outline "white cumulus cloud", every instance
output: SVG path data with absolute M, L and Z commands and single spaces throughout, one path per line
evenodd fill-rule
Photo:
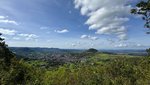
M 0 33 L 4 34 L 5 35 L 15 35 L 17 31 L 16 30 L 12 30 L 8 29 L 0 28 Z
M 78 46 L 77 45 L 73 43 L 74 44 L 70 44 L 74 47 Z
M 81 37 L 81 39 L 88 38 L 88 35 L 81 35 L 80 39 Z
M 119 45 L 115 45 L 115 47 L 120 48 L 128 47 L 128 45 L 126 44 L 117 44 Z
M 142 45 L 141 44 L 137 44 L 137 47 L 141 47 Z
M 4 16 L 0 16 L 0 19 L 4 19 L 6 17 Z
M 63 30 L 55 30 L 56 33 L 66 33 L 70 31 L 66 29 L 61 29 Z
M 50 27 L 40 27 L 41 30 L 45 30 L 49 28 Z
M 81 35 L 81 37 L 79 38 L 84 39 L 96 40 L 99 38 L 95 36 L 85 35 Z
M 19 25 L 16 21 L 12 20 L 8 20 L 7 19 L 3 20 L 0 20 L 0 23 L 10 24 Z
M 16 40 L 20 40 L 20 38 L 18 37 L 14 37 L 11 39 Z
M 85 24 L 89 25 L 89 29 L 92 30 L 92 29 L 97 30 L 96 34 L 111 34 L 116 35 L 119 39 L 123 40 L 126 39 L 127 35 L 126 37 L 126 26 L 124 26 L 124 23 L 128 21 L 129 21 L 129 19 L 128 17 L 130 12 L 131 6 L 126 4 L 127 0 L 76 0 L 74 1 L 75 5 L 75 8 L 77 8 L 81 10 L 81 14 L 88 17 L 87 22 L 86 20 Z
M 40 36 L 38 36 L 34 34 L 17 34 L 21 37 L 25 37 L 25 40 L 31 40 L 36 39 Z
M 0 16 L 0 23 L 9 24 L 19 25 L 15 20 L 11 20 L 7 19 L 9 17 L 7 16 Z

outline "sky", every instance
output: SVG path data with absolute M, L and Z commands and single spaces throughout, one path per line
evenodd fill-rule
M 150 47 L 150 40 L 149 35 L 146 34 L 147 29 L 143 27 L 144 23 L 139 15 L 137 16 L 130 14 L 130 9 L 134 7 L 138 0 L 0 0 L 0 32 L 4 35 L 1 37 L 5 38 L 6 43 L 11 47 L 43 47 L 52 48 L 75 49 L 86 49 L 90 48 L 103 49 L 144 49 Z

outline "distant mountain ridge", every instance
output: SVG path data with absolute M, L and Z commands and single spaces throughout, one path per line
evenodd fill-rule
M 122 49 L 117 50 L 119 49 L 115 50 L 101 50 L 101 52 L 105 52 L 117 54 L 125 54 L 129 55 L 142 56 L 146 56 L 147 54 L 146 50 L 142 49 L 124 49 L 126 50 Z
M 12 49 L 13 52 L 17 51 L 21 51 L 32 52 L 36 52 L 34 51 L 39 52 L 56 52 L 57 53 L 68 52 L 72 51 L 73 52 L 80 52 L 81 50 L 70 49 L 66 49 L 52 48 L 47 48 L 33 47 L 9 47 L 11 51 Z
M 32 54 L 37 54 L 38 56 L 39 53 L 43 54 L 47 53 L 52 54 L 57 54 L 72 53 L 80 53 L 85 51 L 85 49 L 66 49 L 52 48 L 47 48 L 33 47 L 9 47 L 11 51 L 17 54 L 23 55 Z M 98 51 L 101 52 L 111 54 L 122 54 L 133 55 L 142 56 L 146 56 L 147 55 L 146 50 L 142 49 L 124 49 L 126 50 L 121 49 L 111 50 L 102 49 Z
M 83 51 L 81 50 L 70 49 L 66 49 L 52 48 L 46 48 L 32 47 L 9 47 L 10 50 L 14 53 L 19 56 L 30 57 L 30 56 L 34 57 L 32 56 L 37 57 L 39 57 L 49 55 L 56 54 L 60 54 L 75 53 L 79 53 Z

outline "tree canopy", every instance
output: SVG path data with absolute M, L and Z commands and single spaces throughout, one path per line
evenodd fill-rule
M 95 53 L 99 51 L 93 48 L 91 48 L 86 51 L 88 52 Z
M 150 4 L 150 0 L 144 0 L 140 1 L 139 3 L 137 3 L 135 8 L 131 9 L 131 13 L 133 14 L 142 16 L 142 18 L 145 22 L 145 23 L 144 27 L 149 29 L 150 30 Z M 148 30 L 147 34 L 150 34 L 150 31 L 149 31 Z
M 10 51 L 5 43 L 4 39 L 1 37 L 2 34 L 0 33 L 0 59 L 4 59 L 4 64 L 8 66 L 10 66 L 11 62 L 11 60 L 14 56 L 14 54 Z

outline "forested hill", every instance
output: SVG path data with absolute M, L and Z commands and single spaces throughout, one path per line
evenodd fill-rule
M 20 54 L 25 53 L 38 52 L 42 52 L 46 53 L 44 52 L 57 53 L 61 53 L 74 52 L 82 52 L 83 50 L 70 49 L 66 49 L 52 48 L 45 48 L 33 47 L 35 48 L 31 47 L 9 47 L 10 50 L 17 53 L 22 53 Z
M 45 54 L 58 54 L 73 53 L 81 53 L 85 51 L 84 49 L 66 49 L 52 48 L 45 48 L 33 47 L 35 48 L 31 47 L 9 47 L 10 50 L 18 55 L 23 56 L 27 56 L 31 54 L 33 55 L 40 54 L 44 55 Z M 129 49 L 123 50 L 119 49 L 113 50 L 109 49 L 111 50 L 101 49 L 100 48 L 99 52 L 107 53 L 108 54 L 122 54 L 129 55 L 142 56 L 146 56 L 147 54 L 146 50 L 144 49 Z

